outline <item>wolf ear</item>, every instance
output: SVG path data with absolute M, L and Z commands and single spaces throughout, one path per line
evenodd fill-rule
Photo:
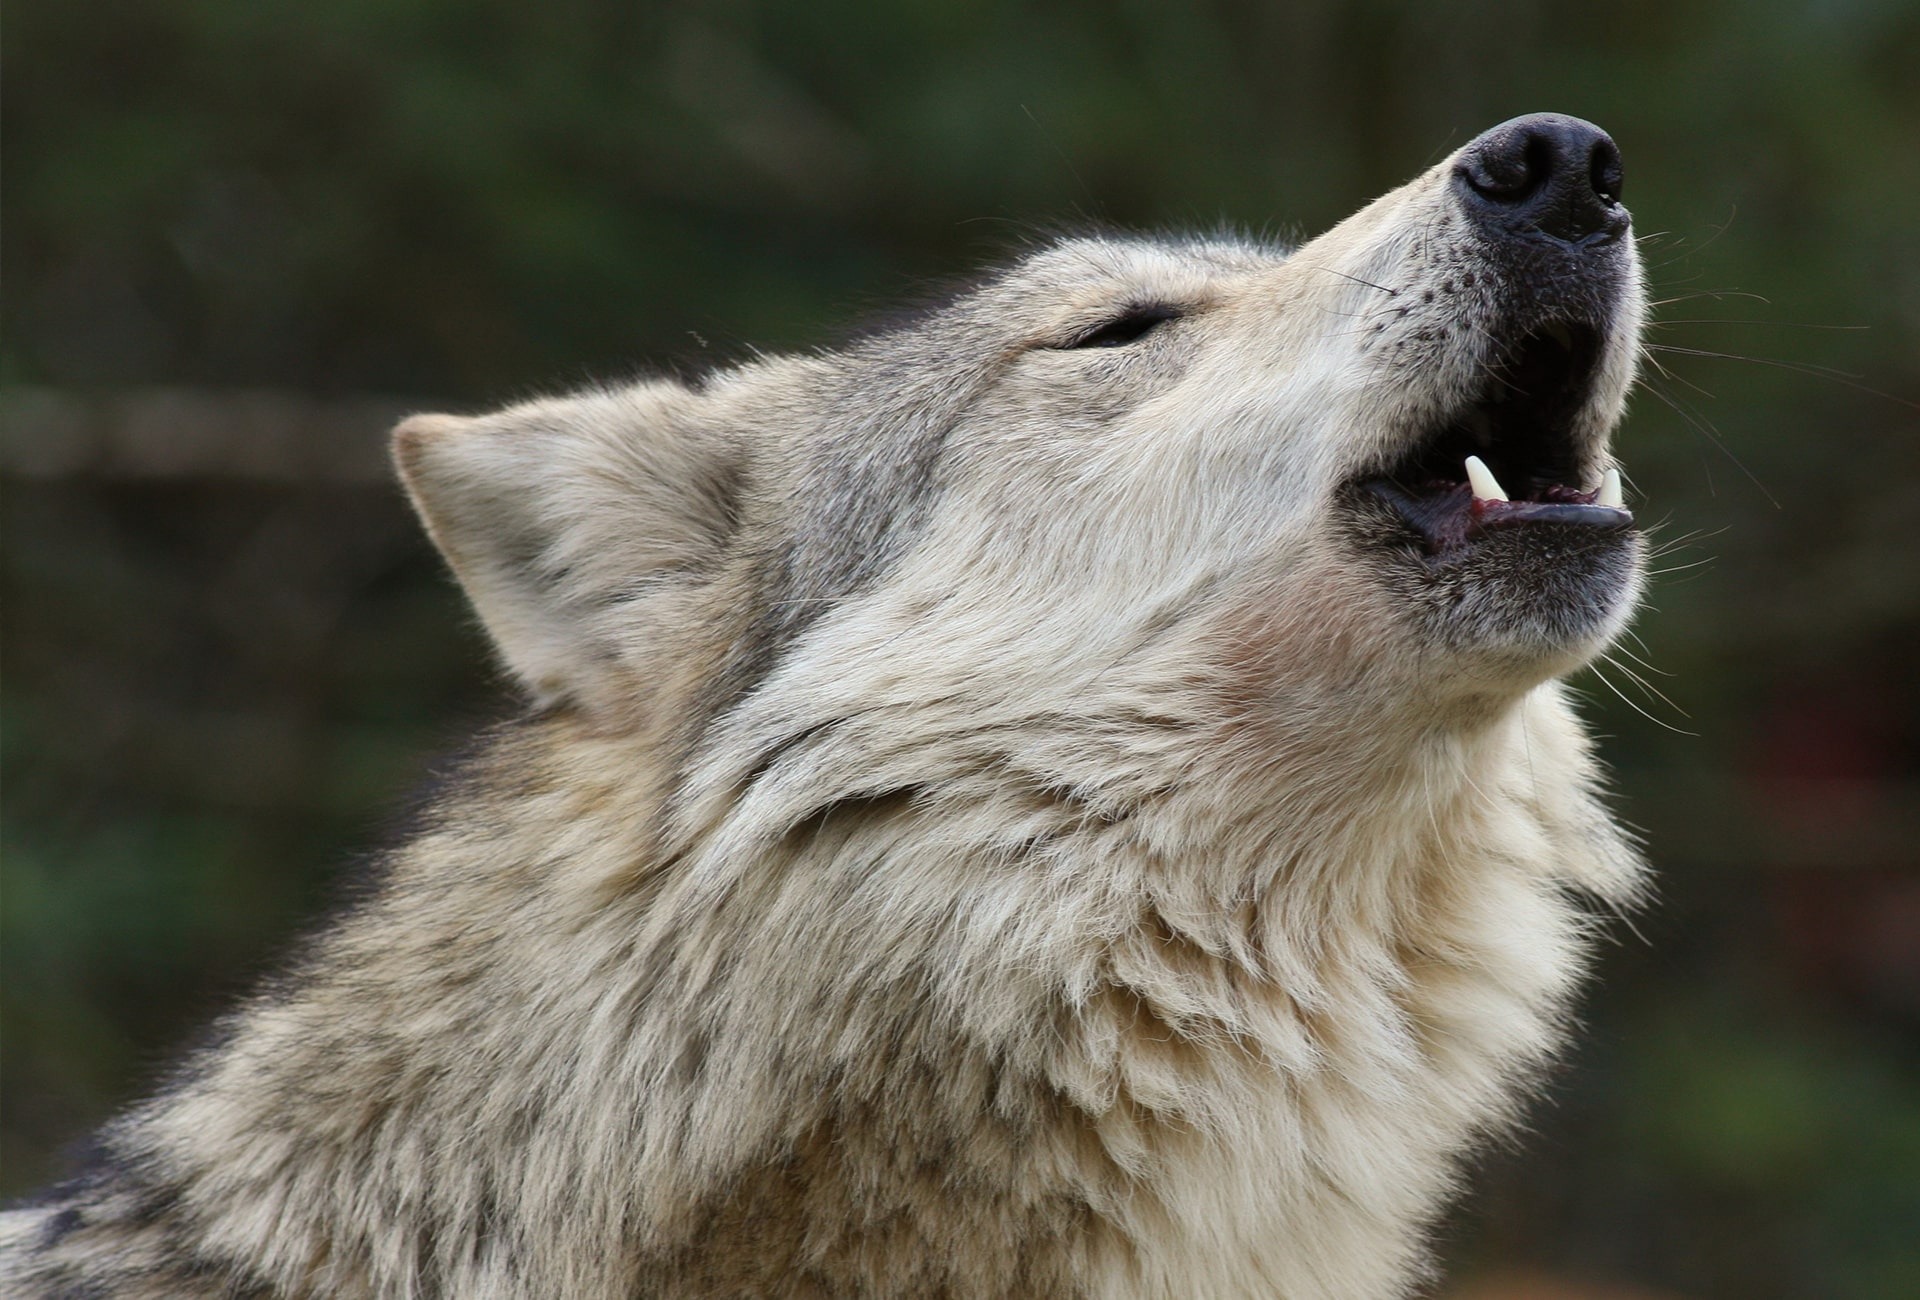
M 699 396 L 676 383 L 658 382 L 615 391 L 533 402 L 479 418 L 419 414 L 399 424 L 393 435 L 393 457 L 411 501 L 469 597 L 505 663 L 542 704 L 567 698 L 592 704 L 615 680 L 617 665 L 631 658 L 637 626 L 670 610 L 638 607 L 681 599 L 712 570 L 736 529 L 742 464 L 718 430 L 701 425 Z

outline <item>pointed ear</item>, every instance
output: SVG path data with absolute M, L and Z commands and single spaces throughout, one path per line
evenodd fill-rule
M 468 595 L 506 665 L 542 703 L 571 699 L 592 703 L 611 683 L 628 647 L 626 631 L 648 615 L 640 605 L 673 601 L 715 568 L 736 529 L 741 460 L 718 430 L 702 426 L 701 398 L 677 383 L 663 382 L 526 404 L 481 417 L 414 415 L 393 434 L 393 458 L 413 504 Z

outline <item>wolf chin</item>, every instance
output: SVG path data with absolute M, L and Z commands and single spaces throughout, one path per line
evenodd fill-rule
M 1506 1123 L 1562 1037 L 1595 912 L 1631 900 L 1642 868 L 1596 795 L 1596 768 L 1557 678 L 1597 655 L 1631 614 L 1643 557 L 1607 442 L 1632 381 L 1644 303 L 1613 142 L 1589 123 L 1542 114 L 1503 125 L 1298 249 L 1235 238 L 1071 238 L 1040 247 L 916 320 L 834 350 L 528 403 L 480 417 L 415 416 L 393 438 L 400 477 L 531 707 L 486 740 L 368 896 L 235 1012 L 159 1094 L 109 1125 L 79 1176 L 3 1219 L 0 1289 L 21 1297 L 1396 1297 L 1430 1279 L 1423 1233 L 1457 1187 L 1461 1158 Z

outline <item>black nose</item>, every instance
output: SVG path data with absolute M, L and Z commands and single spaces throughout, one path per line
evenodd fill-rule
M 1484 225 L 1501 234 L 1515 236 L 1541 235 L 1570 244 L 1604 243 L 1620 237 L 1631 220 L 1620 203 L 1622 174 L 1620 153 L 1609 135 L 1587 121 L 1559 114 L 1534 114 L 1510 120 L 1482 134 L 1463 150 L 1455 167 L 1454 185 L 1468 211 Z

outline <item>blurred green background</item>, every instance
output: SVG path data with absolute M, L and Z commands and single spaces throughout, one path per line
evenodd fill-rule
M 1560 4 L 1017 2 L 605 4 L 571 0 L 15 0 L 7 12 L 0 468 L 5 545 L 0 712 L 5 987 L 1 1190 L 17 1194 L 54 1175 L 87 1129 L 143 1089 L 201 1021 L 270 964 L 462 732 L 509 707 L 468 618 L 384 475 L 385 426 L 407 408 L 473 409 L 563 385 L 810 344 L 1057 221 L 1313 233 L 1501 119 L 1543 109 L 1593 118 L 1618 139 L 1661 322 L 1620 450 L 1664 549 L 1632 652 L 1580 680 L 1618 779 L 1620 805 L 1660 867 L 1660 899 L 1612 935 L 1585 1032 L 1521 1142 L 1488 1158 L 1445 1234 L 1449 1296 L 1920 1297 L 1920 116 L 1920 7 L 1909 0 Z

